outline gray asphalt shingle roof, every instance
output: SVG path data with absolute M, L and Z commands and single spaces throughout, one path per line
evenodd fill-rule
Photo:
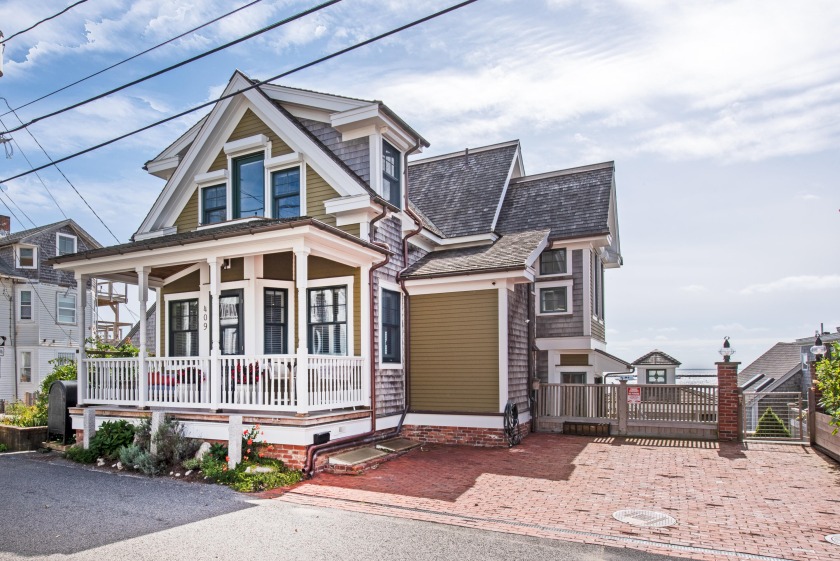
M 95 247 L 103 247 L 91 236 L 72 219 L 68 219 L 12 233 L 0 239 L 0 247 L 14 244 L 23 241 L 35 235 L 52 230 L 57 230 L 66 226 L 69 226 L 77 232 L 77 234 L 84 238 L 85 242 L 90 246 Z
M 554 240 L 609 233 L 609 210 L 614 171 L 613 162 L 511 180 L 495 231 L 501 234 L 547 228 L 551 230 L 550 239 Z
M 510 234 L 503 236 L 491 245 L 485 245 L 456 249 L 431 252 L 409 267 L 405 275 L 406 278 L 415 278 L 495 271 L 507 269 L 524 269 L 527 265 L 527 259 L 531 256 L 548 234 L 548 229 Z
M 738 384 L 742 386 L 758 375 L 764 375 L 764 379 L 772 379 L 779 380 L 800 365 L 801 361 L 800 351 L 801 347 L 799 343 L 788 343 L 780 342 L 775 345 L 738 374 Z
M 497 208 L 518 147 L 518 140 L 500 146 L 459 153 L 445 158 L 433 158 L 411 162 L 408 167 L 409 193 L 412 203 L 420 209 L 446 237 L 465 236 L 490 232 Z
M 654 350 L 637 359 L 630 364 L 635 365 L 667 365 L 680 366 L 682 363 L 671 356 L 657 349 Z

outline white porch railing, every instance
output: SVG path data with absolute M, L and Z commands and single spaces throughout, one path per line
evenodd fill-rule
M 297 357 L 293 355 L 261 355 L 257 356 L 224 356 L 220 358 L 215 381 L 212 359 L 207 357 L 177 357 L 147 358 L 143 365 L 140 358 L 85 358 L 82 364 L 83 383 L 80 387 L 81 397 L 86 404 L 170 406 L 181 408 L 296 412 L 335 409 L 366 405 L 368 400 L 363 357 L 308 355 L 308 375 L 299 387 L 297 376 Z M 212 403 L 214 383 L 219 389 L 218 403 Z M 143 393 L 141 378 L 145 378 L 147 386 Z M 303 387 L 305 395 L 298 395 Z
M 539 416 L 562 417 L 573 417 L 599 419 L 617 419 L 617 402 L 618 386 L 614 385 L 558 384 L 541 384 L 538 402 L 538 412 Z

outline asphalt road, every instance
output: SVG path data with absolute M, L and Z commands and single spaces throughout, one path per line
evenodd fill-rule
M 59 459 L 55 454 L 0 454 L 0 560 L 38 559 L 87 560 L 173 560 L 305 559 L 309 561 L 414 559 L 419 560 L 640 560 L 661 561 L 675 558 L 647 554 L 633 550 L 542 539 L 323 508 L 302 507 L 280 501 L 254 500 L 224 487 L 100 472 Z

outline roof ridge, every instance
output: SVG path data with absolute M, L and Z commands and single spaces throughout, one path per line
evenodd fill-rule
M 594 171 L 604 169 L 614 168 L 614 161 L 601 162 L 603 163 L 592 164 L 548 172 L 511 179 L 510 183 L 513 184 L 525 183 L 536 180 L 568 175 L 590 171 Z
M 518 145 L 520 141 L 517 139 L 509 141 L 475 148 L 468 148 L 455 152 L 413 160 L 408 163 L 409 167 L 415 165 L 424 164 L 465 155 L 469 152 L 469 154 L 473 154 L 506 147 Z

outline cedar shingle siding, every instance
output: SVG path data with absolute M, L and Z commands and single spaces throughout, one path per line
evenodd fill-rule
M 584 335 L 584 314 L 589 313 L 589 309 L 583 310 L 583 297 L 582 250 L 572 250 L 572 273 L 573 287 L 568 299 L 574 313 L 567 315 L 537 315 L 537 338 L 572 337 Z M 539 283 L 537 283 L 537 298 L 539 298 Z M 546 277 L 539 280 L 551 280 Z M 566 277 L 557 277 L 563 279 L 570 278 Z M 539 306 L 539 300 L 536 305 Z
M 417 411 L 499 413 L 499 375 L 498 354 L 499 334 L 497 289 L 411 296 L 412 335 L 411 340 L 411 409 Z
M 528 407 L 528 386 L 529 382 L 528 363 L 528 318 L 528 306 L 529 284 L 518 284 L 513 291 L 507 291 L 508 299 L 508 398 L 518 404 L 519 413 L 524 413 Z

